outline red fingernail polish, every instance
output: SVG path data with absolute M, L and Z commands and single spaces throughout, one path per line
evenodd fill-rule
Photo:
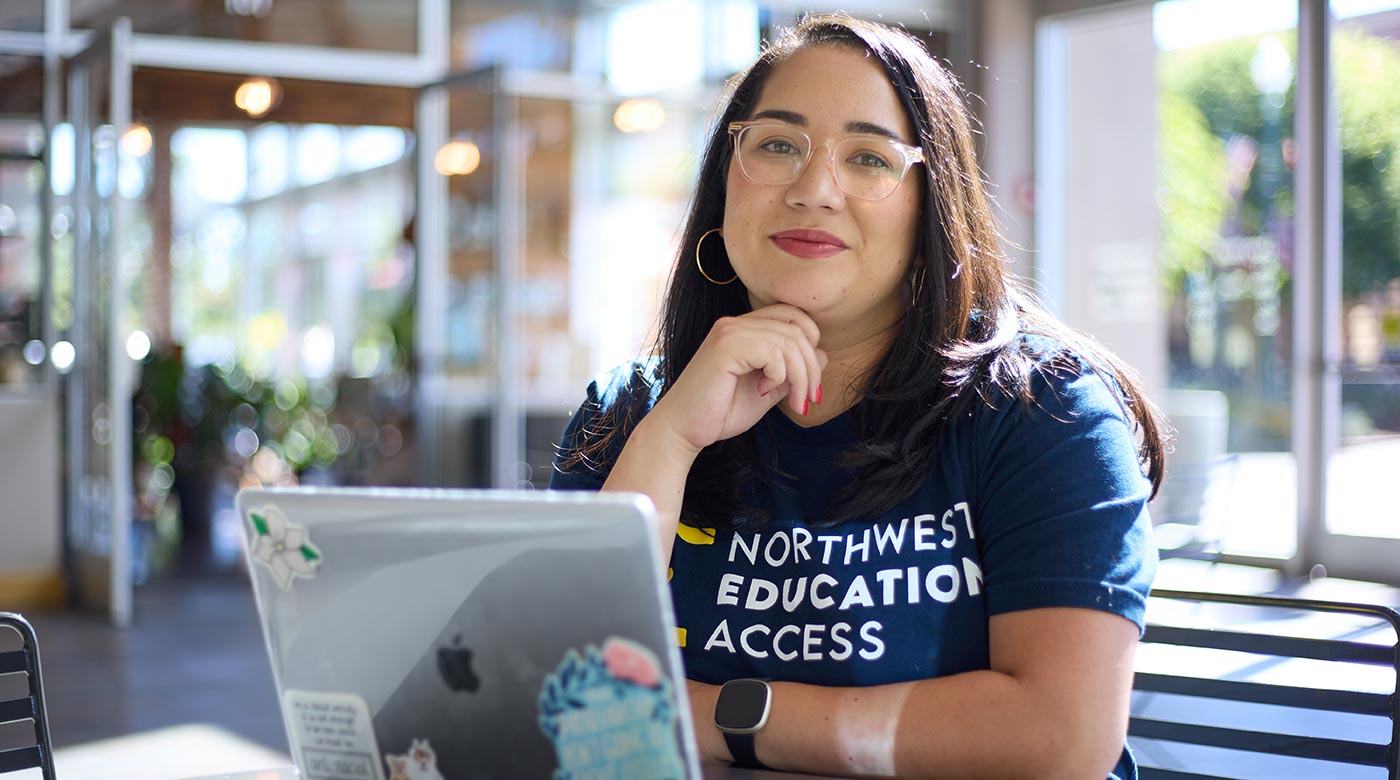
M 822 385 L 819 385 L 816 391 L 816 397 L 815 401 L 819 406 L 822 402 L 823 390 Z
M 809 402 L 804 397 L 804 401 L 801 414 L 804 416 L 808 415 L 809 406 Z
M 760 398 L 761 397 L 765 398 L 771 394 L 771 389 L 770 391 L 764 392 L 760 394 Z

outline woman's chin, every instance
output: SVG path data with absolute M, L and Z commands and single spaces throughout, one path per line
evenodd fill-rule
M 774 304 L 786 304 L 798 308 L 811 315 L 828 310 L 840 301 L 840 296 L 834 294 L 830 291 L 809 286 L 792 285 L 773 289 L 760 293 L 750 292 L 750 299 L 755 309 Z

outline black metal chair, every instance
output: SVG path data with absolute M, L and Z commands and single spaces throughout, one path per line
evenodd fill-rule
M 9 739 L 6 743 L 0 743 L 0 774 L 36 768 L 40 769 L 44 780 L 54 780 L 55 776 L 50 734 L 44 700 L 38 644 L 33 628 L 21 615 L 0 611 L 0 634 L 6 633 L 5 627 L 12 629 L 19 637 L 19 649 L 4 649 L 14 644 L 0 641 L 0 728 Z M 7 746 L 19 734 L 19 746 Z
M 1388 607 L 1302 599 L 1154 590 L 1148 609 L 1148 626 L 1138 653 L 1129 735 L 1144 780 L 1243 780 L 1295 778 L 1330 780 L 1377 778 L 1400 780 L 1400 690 L 1400 613 Z

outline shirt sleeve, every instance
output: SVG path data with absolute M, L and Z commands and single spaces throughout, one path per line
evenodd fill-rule
M 605 450 L 600 444 L 615 425 L 629 426 L 651 409 L 659 395 L 658 362 L 652 359 L 626 364 L 599 375 L 588 386 L 585 399 L 566 426 L 562 440 L 557 449 L 550 484 L 551 490 L 601 490 L 622 450 L 623 438 L 613 437 Z
M 603 413 L 603 406 L 599 399 L 598 381 L 589 383 L 585 400 L 574 414 L 565 428 L 561 442 L 557 448 L 549 488 L 553 490 L 601 490 L 610 469 L 610 463 L 601 463 L 585 454 L 590 446 L 596 443 L 597 428 Z
M 1107 611 L 1130 619 L 1142 629 L 1145 605 L 1158 559 L 1147 507 L 1152 488 L 1139 463 L 1134 435 L 1119 395 L 1100 375 L 1081 366 L 1080 372 L 1046 368 L 1032 379 L 1033 404 L 1012 400 L 978 438 L 983 472 L 979 538 L 990 615 L 1043 607 L 1079 607 Z

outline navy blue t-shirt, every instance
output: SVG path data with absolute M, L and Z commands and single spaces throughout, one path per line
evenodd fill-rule
M 916 491 L 884 515 L 827 529 L 815 528 L 833 494 L 853 477 L 835 466 L 835 457 L 856 440 L 853 411 L 806 429 L 773 409 L 754 428 L 756 450 L 772 465 L 772 480 L 755 488 L 751 500 L 772 519 L 758 532 L 717 532 L 682 526 L 672 552 L 670 576 L 682 654 L 689 678 L 713 684 L 744 676 L 834 686 L 868 686 L 936 677 L 989 668 L 988 618 L 992 615 L 1043 607 L 1083 607 L 1118 614 L 1141 626 L 1157 557 L 1146 507 L 1151 488 L 1137 461 L 1134 438 L 1117 393 L 1091 370 L 1051 369 L 1047 360 L 1032 380 L 1033 404 L 1011 395 L 975 405 L 969 415 L 952 423 L 939 441 L 935 466 Z M 642 392 L 652 407 L 659 389 L 650 364 L 640 363 L 600 376 L 566 430 L 561 453 L 581 445 L 603 411 Z M 600 489 L 616 454 L 594 468 L 556 469 L 551 486 L 557 489 Z M 1136 777 L 1131 756 L 1125 751 L 1113 777 Z M 1054 346 L 1035 338 L 1042 355 Z

